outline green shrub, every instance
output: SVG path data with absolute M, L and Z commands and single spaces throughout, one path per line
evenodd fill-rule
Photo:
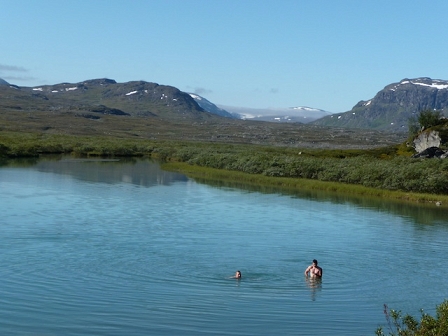
M 438 110 L 424 110 L 419 113 L 418 117 L 418 121 L 419 125 L 425 129 L 438 125 L 441 123 L 442 112 Z
M 376 333 L 377 336 L 383 336 L 387 335 L 394 336 L 444 336 L 448 335 L 448 300 L 446 300 L 436 307 L 436 316 L 434 317 L 421 310 L 421 314 L 420 321 L 409 314 L 404 315 L 399 311 L 390 309 L 384 304 L 384 312 L 387 323 L 387 327 L 390 333 L 385 334 L 382 327 L 377 328 Z

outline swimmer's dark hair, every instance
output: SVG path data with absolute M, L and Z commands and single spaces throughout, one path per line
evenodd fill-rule
M 318 262 L 316 259 L 315 259 L 314 258 L 312 262 L 316 264 L 317 266 Z

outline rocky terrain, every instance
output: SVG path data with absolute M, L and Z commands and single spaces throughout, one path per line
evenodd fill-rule
M 448 158 L 448 121 L 445 119 L 441 119 L 439 124 L 435 126 L 431 127 L 427 129 L 423 129 L 413 140 L 411 145 L 417 153 L 413 157 L 424 158 L 431 158 L 435 157 L 440 158 Z

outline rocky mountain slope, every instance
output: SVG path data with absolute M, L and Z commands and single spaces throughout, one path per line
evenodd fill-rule
M 383 130 L 408 132 L 408 127 L 409 119 L 417 116 L 419 112 L 423 110 L 434 109 L 441 110 L 445 115 L 448 114 L 448 81 L 423 77 L 414 79 L 404 79 L 399 82 L 388 85 L 371 99 L 357 103 L 350 111 L 343 113 L 339 113 L 324 117 L 313 122 L 314 125 L 372 129 Z
M 0 86 L 4 85 L 9 86 L 9 83 L 3 79 L 1 77 L 0 80 Z
M 84 81 L 79 83 L 64 83 L 34 87 L 20 87 L 9 85 L 0 85 L 0 110 L 6 113 L 8 110 L 30 112 L 42 111 L 56 113 L 74 113 L 82 117 L 97 119 L 106 114 L 126 116 L 138 116 L 155 117 L 172 120 L 206 120 L 218 117 L 203 110 L 189 94 L 183 92 L 174 87 L 143 81 L 134 81 L 123 83 L 118 83 L 113 80 L 104 78 Z
M 239 119 L 240 117 L 239 115 L 230 113 L 224 109 L 220 108 L 205 98 L 197 94 L 189 93 L 190 96 L 196 101 L 198 105 L 206 111 L 223 117 L 231 118 L 235 118 Z

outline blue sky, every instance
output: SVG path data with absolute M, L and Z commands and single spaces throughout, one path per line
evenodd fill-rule
M 174 86 L 183 91 L 198 93 L 216 104 L 257 108 L 305 106 L 319 108 L 332 112 L 349 111 L 358 101 L 370 99 L 385 86 L 405 78 L 428 77 L 448 80 L 448 34 L 446 28 L 447 0 L 214 0 L 104 0 L 48 1 L 0 0 L 0 78 L 21 86 L 34 86 L 66 82 L 75 83 L 90 79 L 107 77 L 122 82 L 141 80 Z

